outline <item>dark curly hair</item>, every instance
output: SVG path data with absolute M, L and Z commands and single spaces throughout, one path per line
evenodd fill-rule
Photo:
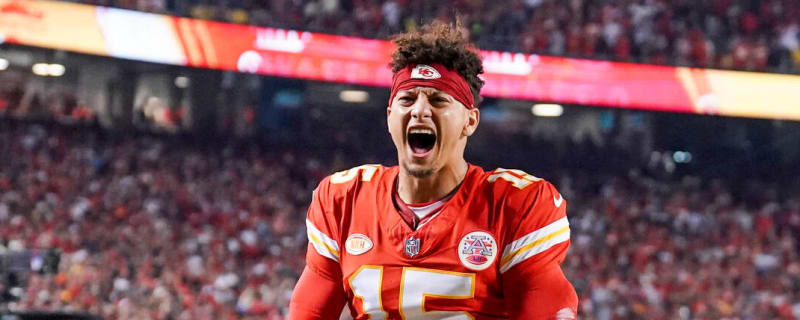
M 423 26 L 420 31 L 412 31 L 394 36 L 392 40 L 398 47 L 393 54 L 390 66 L 395 73 L 410 64 L 423 64 L 440 63 L 449 69 L 457 71 L 466 81 L 471 89 L 476 105 L 481 101 L 480 91 L 485 82 L 477 76 L 484 72 L 481 60 L 476 48 L 467 40 L 467 36 L 462 31 L 460 19 L 455 25 L 439 21 Z

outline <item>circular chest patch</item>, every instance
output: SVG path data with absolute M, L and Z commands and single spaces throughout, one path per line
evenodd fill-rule
M 467 268 L 478 271 L 486 269 L 493 263 L 497 256 L 498 250 L 496 242 L 492 235 L 486 232 L 480 231 L 474 231 L 464 236 L 461 240 L 458 247 L 458 252 L 461 263 Z
M 359 255 L 364 253 L 368 251 L 372 248 L 373 244 L 371 240 L 367 236 L 362 234 L 356 233 L 357 234 L 352 234 L 346 239 L 345 246 L 347 252 L 353 255 Z

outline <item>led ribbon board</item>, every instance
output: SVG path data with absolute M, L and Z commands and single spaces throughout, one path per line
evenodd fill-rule
M 0 0 L 0 41 L 98 55 L 160 63 L 325 81 L 389 87 L 392 73 L 387 67 L 393 47 L 390 41 L 339 36 L 299 31 L 231 24 L 63 2 L 24 0 Z M 542 56 L 529 54 L 491 51 L 481 51 L 486 72 L 483 77 L 487 82 L 482 94 L 486 96 L 563 103 L 703 114 L 800 120 L 800 76 L 646 65 Z

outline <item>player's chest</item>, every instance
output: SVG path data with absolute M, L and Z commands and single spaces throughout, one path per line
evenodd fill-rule
M 502 250 L 503 224 L 497 213 L 492 211 L 490 207 L 480 203 L 448 204 L 416 229 L 412 229 L 402 218 L 391 203 L 384 204 L 377 201 L 372 205 L 352 205 L 341 228 L 342 245 L 342 264 L 344 273 L 352 272 L 363 265 L 398 265 L 414 267 L 439 266 L 450 271 L 472 272 L 497 269 L 495 263 Z
M 382 208 L 388 211 L 370 215 L 356 215 L 344 229 L 345 240 L 342 246 L 341 263 L 345 285 L 353 307 L 357 313 L 380 319 L 383 313 L 390 318 L 401 314 L 406 318 L 418 318 L 466 315 L 463 310 L 471 310 L 477 313 L 503 313 L 503 309 L 492 310 L 502 305 L 497 264 L 501 250 L 500 235 L 497 229 L 488 218 L 490 214 L 486 209 L 455 207 L 450 206 L 443 209 L 439 214 L 417 230 L 411 230 L 392 208 Z

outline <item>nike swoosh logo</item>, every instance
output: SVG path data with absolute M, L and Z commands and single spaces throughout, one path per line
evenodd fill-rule
M 563 201 L 563 198 L 559 193 L 558 198 L 555 197 L 557 196 L 553 196 L 554 203 L 556 208 L 560 207 Z

